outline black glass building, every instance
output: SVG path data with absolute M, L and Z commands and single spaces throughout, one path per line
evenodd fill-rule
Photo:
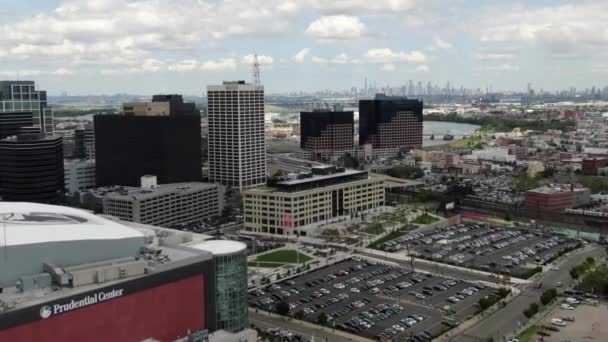
M 144 175 L 156 175 L 159 183 L 168 183 L 200 181 L 202 177 L 200 115 L 195 114 L 155 116 L 135 115 L 96 115 L 94 119 L 95 153 L 97 186 L 121 185 L 126 186 L 140 186 L 140 177 Z
M 64 188 L 64 171 L 62 137 L 37 133 L 35 134 L 24 134 L 8 137 L 0 140 L 0 195 L 4 201 L 21 201 L 47 203 L 59 203 L 63 200 Z
M 18 135 L 24 133 L 33 133 L 32 130 L 40 130 L 33 127 L 33 112 L 0 112 L 0 140 L 10 136 Z
M 359 145 L 371 144 L 373 148 L 408 148 L 410 149 L 422 147 L 423 111 L 423 101 L 415 99 L 409 99 L 405 97 L 387 96 L 379 93 L 373 100 L 359 100 Z

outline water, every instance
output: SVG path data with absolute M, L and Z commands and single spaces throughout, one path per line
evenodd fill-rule
M 454 140 L 462 139 L 464 135 L 470 135 L 481 126 L 471 124 L 433 121 L 424 121 L 423 132 L 423 146 L 434 146 L 448 143 L 449 141 L 442 140 L 443 136 L 449 131 L 454 137 Z M 435 140 L 430 140 L 429 137 L 430 133 L 435 135 Z

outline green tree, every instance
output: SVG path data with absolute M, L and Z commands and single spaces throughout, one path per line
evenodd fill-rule
M 285 316 L 289 313 L 290 309 L 290 307 L 288 303 L 284 301 L 282 301 L 277 303 L 275 309 L 276 313 L 280 315 Z
M 396 166 L 386 171 L 387 175 L 398 178 L 407 179 L 416 179 L 420 178 L 424 176 L 424 172 L 421 168 L 413 166 L 404 165 L 402 166 Z
M 302 320 L 305 316 L 305 314 L 303 310 L 300 310 L 298 311 L 293 315 L 295 319 Z
M 545 305 L 549 304 L 554 299 L 555 299 L 557 295 L 557 290 L 554 288 L 550 288 L 552 289 L 545 290 L 542 294 L 540 298 L 542 304 Z
M 327 325 L 328 321 L 328 317 L 325 312 L 321 312 L 317 318 L 317 323 L 324 326 Z

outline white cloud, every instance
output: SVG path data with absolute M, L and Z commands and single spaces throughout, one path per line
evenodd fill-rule
M 37 76 L 45 73 L 39 70 L 32 70 L 34 69 L 29 70 L 25 69 L 26 70 L 22 70 L 14 71 L 16 70 L 4 71 L 0 71 L 0 77 L 28 77 Z
M 491 52 L 487 53 L 476 53 L 472 56 L 476 59 L 489 61 L 494 60 L 511 60 L 515 58 L 515 54 L 514 53 L 502 52 Z
M 519 71 L 521 68 L 517 65 L 510 64 L 508 63 L 504 63 L 506 64 L 492 65 L 483 67 L 480 69 L 487 71 L 499 72 L 510 71 Z
M 303 63 L 306 57 L 310 52 L 310 50 L 309 48 L 305 48 L 301 50 L 293 56 L 292 60 L 297 63 Z
M 207 61 L 203 63 L 202 63 L 200 68 L 203 70 L 210 71 L 215 71 L 232 70 L 236 69 L 237 65 L 237 61 L 233 58 L 225 58 L 215 61 Z
M 382 71 L 384 71 L 391 72 L 396 70 L 394 69 L 396 69 L 394 64 L 384 64 L 382 67 Z
M 446 50 L 454 48 L 452 47 L 454 46 L 450 43 L 441 39 L 439 36 L 436 36 L 433 41 L 433 43 L 431 47 L 432 50 Z
M 470 31 L 479 36 L 481 42 L 492 43 L 522 43 L 531 45 L 558 57 L 586 57 L 599 52 L 608 53 L 608 32 L 604 15 L 608 12 L 608 1 L 569 1 L 538 7 L 528 7 L 518 4 L 506 6 L 491 6 L 470 24 Z
M 411 10 L 415 6 L 417 1 L 413 0 L 310 0 L 311 3 L 314 8 L 330 13 L 340 13 L 361 14 L 365 15 L 374 14 L 389 14 Z
M 313 62 L 319 64 L 358 64 L 362 62 L 360 61 L 362 60 L 353 58 L 347 54 L 346 53 L 342 53 L 330 59 L 313 56 L 312 59 Z
M 382 48 L 380 49 L 370 49 L 365 53 L 364 58 L 368 61 L 374 63 L 381 63 L 410 62 L 423 62 L 427 59 L 424 53 L 417 51 L 412 51 L 408 52 L 404 51 L 394 51 L 388 48 Z
M 190 72 L 199 68 L 200 68 L 199 63 L 198 61 L 190 59 L 191 60 L 184 60 L 174 64 L 168 66 L 168 70 L 170 71 L 183 72 Z
M 258 63 L 261 65 L 269 65 L 274 63 L 274 59 L 272 56 L 264 55 L 258 55 Z M 248 54 L 250 55 L 243 56 L 241 59 L 241 63 L 244 64 L 252 65 L 254 62 L 254 54 Z
M 69 75 L 73 75 L 74 73 L 73 71 L 65 68 L 60 68 L 55 70 L 51 73 L 54 75 L 65 76 Z
M 332 16 L 324 16 L 312 22 L 308 27 L 305 32 L 309 36 L 321 42 L 330 42 L 351 40 L 355 40 L 361 38 L 366 35 L 367 31 L 366 25 L 356 16 L 342 15 L 336 15 Z
M 137 68 L 148 58 L 159 52 L 169 56 L 185 50 L 201 50 L 220 47 L 224 38 L 247 35 L 281 34 L 287 31 L 290 21 L 300 14 L 297 1 L 271 0 L 239 0 L 225 1 L 203 0 L 140 0 L 136 1 L 122 0 L 62 0 L 54 10 L 19 18 L 0 25 L 0 47 L 3 57 L 11 61 L 26 61 L 28 65 L 39 64 L 62 66 L 75 65 L 103 65 L 106 69 L 127 68 Z
M 420 66 L 416 67 L 415 72 L 420 73 L 428 73 L 430 72 L 430 68 L 426 65 L 418 65 Z

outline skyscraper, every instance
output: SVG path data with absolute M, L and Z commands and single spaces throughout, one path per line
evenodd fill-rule
M 342 155 L 347 152 L 351 152 L 354 148 L 354 113 L 351 111 L 315 111 L 311 112 L 300 112 L 300 127 L 301 131 L 300 148 L 313 154 L 314 159 L 328 159 Z
M 236 188 L 240 191 L 266 184 L 266 153 L 264 129 L 264 88 L 260 85 L 246 84 L 243 80 L 233 82 L 225 82 L 221 85 L 211 85 L 207 87 L 209 132 L 208 139 L 209 171 L 209 182 L 216 182 Z
M 0 112 L 31 112 L 33 119 L 33 126 L 39 128 L 42 133 L 54 133 L 53 113 L 52 108 L 48 107 L 46 91 L 42 91 L 36 90 L 34 81 L 0 81 Z
M 392 97 L 379 94 L 372 100 L 359 100 L 359 145 L 371 144 L 374 149 L 392 148 L 409 149 L 421 148 L 422 144 L 423 114 L 422 115 L 423 103 L 421 100 L 413 99 L 409 99 L 405 97 Z
M 23 201 L 47 203 L 56 203 L 61 202 L 64 192 L 64 171 L 62 137 L 41 133 L 11 136 L 0 140 L 0 197 L 6 201 Z
M 103 115 L 95 115 L 94 120 L 95 151 L 97 186 L 121 185 L 126 186 L 139 186 L 141 177 L 145 175 L 156 175 L 160 184 L 201 181 L 202 177 L 201 142 L 200 114 L 196 112 L 187 114 L 178 112 L 167 115 L 125 115 L 121 114 Z
M 32 126 L 33 122 L 32 112 L 0 112 L 0 139 L 3 139 L 7 137 L 24 133 L 28 130 L 30 131 L 34 129 Z

